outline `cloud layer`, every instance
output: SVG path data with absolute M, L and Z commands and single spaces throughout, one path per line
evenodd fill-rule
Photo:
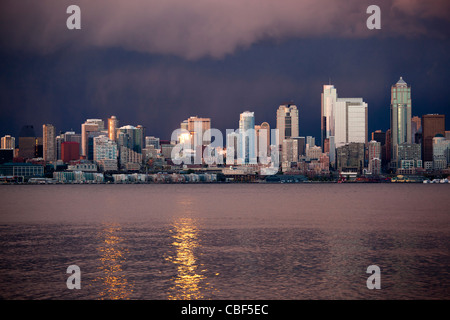
M 294 37 L 302 38 L 323 37 L 363 38 L 377 36 L 427 36 L 448 38 L 449 32 L 450 2 L 446 0 L 384 0 L 380 1 L 364 0 L 217 0 L 80 0 L 76 1 L 32 0 L 2 0 L 0 14 L 0 44 L 5 49 L 29 50 L 40 53 L 50 53 L 66 47 L 85 49 L 94 47 L 105 48 L 118 47 L 126 50 L 156 54 L 168 54 L 190 59 L 206 57 L 221 58 L 238 50 L 247 48 L 261 40 L 280 41 Z M 81 7 L 82 30 L 69 31 L 66 27 L 66 8 L 73 3 Z M 367 7 L 372 4 L 380 5 L 382 17 L 382 30 L 375 31 L 366 29 Z

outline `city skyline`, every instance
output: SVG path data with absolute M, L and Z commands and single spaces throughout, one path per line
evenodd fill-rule
M 351 140 L 345 140 L 345 135 L 348 139 L 349 134 L 346 122 L 342 122 L 344 118 L 348 118 L 349 110 L 349 106 L 355 108 L 361 105 L 363 112 L 363 119 L 356 119 L 365 122 L 364 130 L 366 135 L 365 137 L 359 137 L 359 139 L 363 139 L 366 144 L 370 140 L 369 135 L 377 130 L 386 131 L 392 128 L 392 123 L 386 127 L 382 128 L 378 127 L 373 130 L 370 130 L 368 124 L 368 110 L 370 110 L 364 98 L 338 98 L 337 94 L 336 94 L 338 88 L 333 85 L 327 84 L 329 85 L 323 85 L 322 100 L 323 101 L 324 91 L 328 92 L 331 87 L 334 93 L 332 97 L 334 109 L 332 112 L 334 116 L 342 118 L 341 120 L 337 119 L 332 119 L 331 121 L 333 128 L 332 134 L 336 136 L 334 125 L 340 121 L 343 132 L 338 133 L 344 140 L 340 141 L 340 145 L 343 145 L 353 141 Z M 54 135 L 76 132 L 81 133 L 81 151 L 83 151 L 83 145 L 86 143 L 83 138 L 85 127 L 87 131 L 101 131 L 108 130 L 107 135 L 110 140 L 115 140 L 113 132 L 119 128 L 119 122 L 123 115 L 117 115 L 104 114 L 99 116 L 99 119 L 90 117 L 84 119 L 84 122 L 79 125 L 80 130 L 74 129 L 73 127 L 67 128 L 58 128 L 53 124 L 49 124 L 56 129 Z M 272 122 L 274 123 L 274 127 L 280 127 L 281 120 L 277 120 L 280 114 L 285 112 L 289 113 L 292 108 L 295 108 L 295 118 L 294 123 L 299 124 L 302 117 L 302 112 L 293 101 L 286 103 L 281 103 L 273 107 L 272 116 L 266 119 L 258 119 L 258 112 L 252 111 L 255 118 L 255 125 L 258 123 L 264 122 L 268 124 Z M 419 128 L 421 131 L 421 121 L 423 115 L 436 115 L 440 113 L 430 111 L 429 113 L 422 114 L 416 113 L 414 109 L 411 112 L 411 101 L 409 101 L 409 119 L 405 120 L 408 124 L 409 128 L 404 131 L 411 135 L 411 138 L 407 141 L 414 144 L 415 140 L 412 136 L 418 131 L 417 126 L 417 122 L 419 119 Z M 325 133 L 326 127 L 322 127 L 319 132 L 323 132 L 316 136 L 301 130 L 301 125 L 297 125 L 292 136 L 292 137 L 307 136 L 312 136 L 318 139 L 320 147 L 324 148 L 324 140 L 328 138 L 331 132 Z M 211 122 L 211 118 L 215 123 L 217 119 L 214 119 L 207 114 L 203 114 L 202 117 L 189 115 L 187 120 L 180 120 L 181 126 L 176 126 L 170 129 L 172 133 L 174 129 L 180 128 L 188 130 L 188 122 L 194 123 L 195 119 Z M 13 131 L 21 132 L 15 135 L 11 132 L 6 132 L 2 137 L 10 136 L 13 138 L 23 136 L 22 132 L 24 128 L 37 127 L 33 124 L 29 123 L 23 123 L 23 125 Z M 147 133 L 151 135 L 156 136 L 163 140 L 170 140 L 171 134 L 164 136 L 159 136 L 138 122 L 139 124 L 134 123 L 134 124 L 129 123 L 126 125 L 133 125 L 145 127 Z M 239 129 L 239 122 L 234 119 L 226 129 Z M 392 85 L 391 92 L 399 82 L 405 83 L 402 76 L 400 76 L 396 84 Z M 330 121 L 323 118 L 323 110 L 320 122 L 330 122 Z M 244 110 L 236 114 L 237 118 L 240 114 L 250 111 L 244 111 Z M 43 125 L 47 125 L 45 120 L 42 124 L 38 124 L 37 128 Z M 34 137 L 44 137 L 38 133 L 35 133 Z M 446 123 L 448 119 L 444 119 L 443 126 L 446 127 Z M 210 123 L 205 128 L 209 129 L 212 128 Z M 357 132 L 355 138 L 359 134 L 360 136 L 362 132 Z M 391 105 L 391 115 L 387 115 L 392 117 L 392 102 Z M 408 90 L 411 91 L 410 85 L 408 83 Z M 190 131 L 193 131 L 193 124 L 189 126 L 192 127 Z M 16 145 L 19 143 L 18 139 L 16 139 Z M 316 132 L 319 130 L 315 129 L 311 130 Z M 325 125 L 330 127 L 329 123 Z M 280 138 L 280 146 L 282 143 Z M 323 108 L 323 102 L 322 103 L 322 110 Z M 391 99 L 392 97 L 392 91 L 391 93 Z

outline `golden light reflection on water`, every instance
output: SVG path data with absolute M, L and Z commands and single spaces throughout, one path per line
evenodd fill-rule
M 129 252 L 121 244 L 124 239 L 119 236 L 121 229 L 120 225 L 107 225 L 101 230 L 100 237 L 102 242 L 98 249 L 100 256 L 99 260 L 100 264 L 99 269 L 102 273 L 93 281 L 98 281 L 101 285 L 101 290 L 99 293 L 99 299 L 104 300 L 108 300 L 129 299 L 129 298 L 133 291 L 132 285 L 128 281 L 122 266 L 126 258 L 126 254 Z
M 191 200 L 182 200 L 179 203 L 185 216 L 176 219 L 173 224 L 172 237 L 174 241 L 172 244 L 174 250 L 173 255 L 166 259 L 176 265 L 177 269 L 177 274 L 173 279 L 173 284 L 168 295 L 169 300 L 187 300 L 204 299 L 206 290 L 208 290 L 209 283 L 207 283 L 204 266 L 198 263 L 196 254 L 201 247 L 199 236 L 199 231 L 196 220 L 190 217 L 192 204 Z

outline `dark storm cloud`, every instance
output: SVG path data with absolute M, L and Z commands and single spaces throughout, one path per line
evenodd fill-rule
M 226 0 L 157 0 L 94 0 L 63 1 L 45 0 L 36 1 L 26 0 L 2 0 L 0 17 L 2 46 L 24 49 L 47 53 L 69 46 L 80 48 L 89 47 L 118 47 L 128 50 L 148 53 L 171 54 L 190 59 L 195 59 L 207 56 L 217 58 L 233 53 L 240 48 L 247 48 L 261 40 L 268 39 L 280 40 L 295 37 L 306 38 L 315 37 L 363 38 L 377 35 L 390 36 L 415 36 L 422 35 L 444 37 L 448 36 L 448 30 L 436 25 L 436 21 L 447 21 L 450 13 L 450 2 L 443 0 L 422 1 L 418 0 L 384 0 L 380 1 L 364 0 Z M 381 7 L 383 33 L 376 33 L 366 28 L 366 7 L 374 3 Z M 78 4 L 82 11 L 82 30 L 75 32 L 68 31 L 65 25 L 67 16 L 66 9 L 69 4 Z
M 61 131 L 72 129 L 78 132 L 86 118 L 104 118 L 115 114 L 123 124 L 145 125 L 149 134 L 167 138 L 183 119 L 193 115 L 211 117 L 213 126 L 221 130 L 236 129 L 240 113 L 246 110 L 255 111 L 256 123 L 267 121 L 274 127 L 276 110 L 280 103 L 292 100 L 300 107 L 300 134 L 319 136 L 320 96 L 322 85 L 331 80 L 341 97 L 363 97 L 369 105 L 369 131 L 388 128 L 390 88 L 401 75 L 413 88 L 413 113 L 419 115 L 426 113 L 448 113 L 449 100 L 445 84 L 449 82 L 449 1 L 369 1 L 361 0 L 339 1 L 310 0 L 306 1 L 216 1 L 212 0 L 182 1 L 169 0 L 159 1 L 26 1 L 2 0 L 0 14 L 0 134 L 16 134 L 24 124 L 34 124 L 38 134 L 43 123 L 52 123 Z M 66 27 L 66 9 L 69 4 L 78 4 L 82 10 L 82 31 L 69 31 Z M 366 29 L 366 7 L 377 3 L 382 9 L 382 30 L 370 31 Z

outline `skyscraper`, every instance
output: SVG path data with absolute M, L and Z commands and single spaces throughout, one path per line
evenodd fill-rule
M 35 131 L 33 125 L 26 125 L 21 128 L 19 135 L 19 157 L 24 158 L 35 158 L 38 154 L 38 147 L 39 143 L 38 139 L 35 134 Z
M 15 149 L 15 138 L 10 136 L 11 135 L 5 135 L 5 136 L 1 138 L 1 149 Z
M 413 143 L 419 143 L 418 139 L 419 138 L 415 136 L 420 133 L 421 133 L 421 118 L 417 116 L 413 116 L 411 120 L 411 138 Z
M 270 154 L 270 125 L 266 122 L 264 122 L 260 125 L 255 125 L 255 128 L 257 140 L 257 155 L 258 157 L 262 157 L 269 156 Z M 263 155 L 264 148 L 266 148 L 264 153 Z
M 321 97 L 321 145 L 324 151 L 329 153 L 330 164 L 335 165 L 335 151 L 337 147 L 352 143 L 363 143 L 367 145 L 368 139 L 367 135 L 368 121 L 368 107 L 362 98 L 338 98 L 337 91 L 333 85 L 324 85 Z
M 255 123 L 254 112 L 246 111 L 240 114 L 239 129 L 239 137 L 238 158 L 243 164 L 256 163 L 256 142 Z
M 80 158 L 79 149 L 79 143 L 77 142 L 66 141 L 61 143 L 61 160 L 65 163 L 67 163 L 73 160 L 77 160 Z
M 334 110 L 335 104 L 337 100 L 337 92 L 333 85 L 323 85 L 323 91 L 321 95 L 321 145 L 323 149 L 325 144 L 325 139 L 329 139 L 335 136 L 334 127 Z
M 50 124 L 44 124 L 43 127 L 43 157 L 45 161 L 55 161 L 56 159 L 56 130 L 54 126 Z
M 335 132 L 334 141 L 336 148 L 353 142 L 356 143 L 363 143 L 367 146 L 368 138 L 368 108 L 367 103 L 364 102 L 362 98 L 338 98 L 335 103 L 335 121 L 334 128 Z M 330 148 L 330 152 L 332 152 L 331 147 Z
M 136 127 L 129 125 L 117 128 L 117 145 L 118 147 L 120 164 L 122 167 L 126 167 L 128 163 L 133 164 L 140 164 L 142 161 L 142 151 L 145 147 L 145 132 L 144 127 L 140 126 L 140 125 Z
M 277 128 L 279 131 L 279 145 L 281 146 L 284 140 L 290 138 L 299 136 L 299 113 L 298 109 L 296 105 L 290 103 L 286 103 L 279 106 L 277 113 Z
M 423 163 L 433 161 L 433 138 L 438 134 L 445 135 L 445 115 L 434 114 L 422 115 L 422 159 Z
M 194 116 L 187 119 L 187 129 L 190 133 L 192 137 L 193 141 L 193 147 L 204 145 L 209 145 L 211 142 L 211 135 L 208 131 L 211 127 L 211 118 L 201 118 Z
M 396 145 L 405 143 L 408 144 L 412 144 L 411 133 L 411 87 L 400 77 L 399 81 L 391 87 L 391 103 L 390 107 L 391 117 L 391 140 L 392 160 L 396 160 L 395 156 Z
M 108 118 L 108 136 L 111 141 L 116 141 L 117 135 L 116 136 L 116 131 L 119 126 L 119 120 L 115 117 L 117 116 L 110 116 L 112 117 Z
M 82 124 L 81 129 L 82 133 L 81 134 L 81 155 L 92 161 L 91 155 L 92 157 L 93 151 L 88 147 L 90 146 L 89 142 L 89 138 L 93 139 L 93 137 L 102 134 L 101 131 L 104 130 L 104 124 L 103 120 L 99 119 L 87 119 L 85 123 Z M 93 142 L 91 142 L 91 148 L 93 148 Z
M 117 143 L 109 138 L 105 135 L 102 135 L 94 138 L 94 160 L 98 165 L 102 171 L 113 171 L 117 170 L 118 158 L 118 154 Z

